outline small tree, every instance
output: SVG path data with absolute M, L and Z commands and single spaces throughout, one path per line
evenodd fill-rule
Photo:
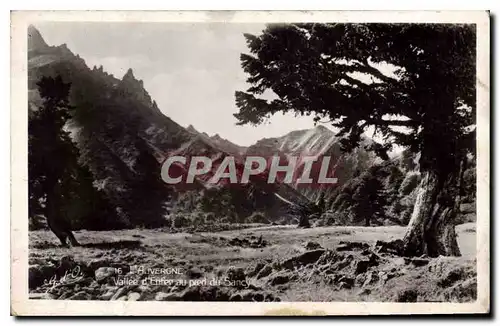
M 146 142 L 140 138 L 136 142 L 134 146 L 138 153 L 135 159 L 134 170 L 134 174 L 128 181 L 128 186 L 133 190 L 127 192 L 126 196 L 125 207 L 133 224 L 137 225 L 141 224 L 147 228 L 161 227 L 165 225 L 164 217 L 167 211 L 166 201 L 169 191 L 161 179 L 160 175 L 161 167 L 160 163 L 156 160 Z
M 326 210 L 326 206 L 325 193 L 323 192 L 322 191 L 319 197 L 319 198 L 316 203 L 318 210 L 318 214 L 320 215 Z
M 383 184 L 371 173 L 367 172 L 362 176 L 360 184 L 356 189 L 353 196 L 353 203 L 352 210 L 354 214 L 355 221 L 364 220 L 366 226 L 370 226 L 371 220 L 379 219 L 380 220 L 385 217 L 385 206 L 386 204 Z

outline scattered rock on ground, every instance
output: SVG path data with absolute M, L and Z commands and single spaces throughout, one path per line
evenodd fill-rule
M 438 281 L 438 285 L 442 287 L 448 287 L 460 280 L 465 278 L 465 274 L 464 270 L 460 268 L 456 268 L 449 271 Z
M 112 296 L 110 300 L 116 300 L 121 297 L 126 295 L 127 291 L 128 291 L 127 287 L 120 287 L 116 293 Z
M 404 289 L 397 294 L 397 297 L 395 301 L 400 302 L 417 302 L 418 296 L 418 292 L 414 289 Z
M 290 276 L 287 274 L 279 274 L 271 277 L 270 278 L 268 282 L 271 285 L 279 285 L 288 283 L 290 280 Z
M 246 273 L 249 277 L 253 277 L 257 275 L 263 268 L 266 264 L 263 262 L 257 262 L 257 263 L 254 267 L 250 266 Z
M 136 301 L 140 299 L 141 298 L 141 294 L 136 292 L 130 292 L 127 297 L 128 299 L 128 301 Z
M 313 250 L 322 248 L 322 247 L 319 243 L 312 241 L 310 241 L 305 244 L 305 248 L 308 250 Z
M 68 298 L 68 300 L 89 300 L 91 299 L 91 295 L 85 291 L 80 291 L 73 295 Z
M 189 287 L 179 294 L 180 298 L 184 301 L 227 301 L 230 296 L 227 292 L 228 292 L 224 287 L 208 286 L 204 287 L 198 286 L 192 286 L 194 287 Z
M 98 283 L 104 283 L 110 278 L 115 276 L 116 275 L 116 271 L 115 268 L 109 267 L 99 267 L 95 272 L 95 278 Z
M 56 273 L 56 267 L 52 265 L 30 265 L 28 271 L 28 284 L 30 289 L 36 288 L 44 284 L 44 281 L 49 281 L 51 277 Z
M 99 297 L 101 298 L 99 299 L 104 300 L 109 300 L 113 297 L 114 293 L 113 291 L 109 291 Z
M 256 277 L 258 279 L 265 277 L 271 274 L 273 270 L 271 264 L 267 264 L 260 270 Z
M 403 247 L 403 241 L 399 239 L 390 242 L 382 241 L 378 240 L 375 245 L 375 251 L 379 253 L 385 253 L 394 255 L 401 256 L 401 251 Z
M 261 236 L 259 237 L 253 236 L 242 238 L 241 239 L 237 237 L 231 239 L 228 243 L 229 245 L 234 246 L 250 248 L 263 248 L 267 246 L 268 245 L 267 241 L 263 239 L 261 234 Z
M 405 258 L 405 263 L 407 264 L 411 264 L 417 267 L 423 266 L 427 265 L 430 261 L 430 260 L 426 258 L 421 258 L 416 257 L 412 258 Z
M 366 243 L 357 242 L 341 241 L 337 247 L 336 250 L 339 251 L 344 251 L 363 250 L 368 249 L 370 246 Z
M 399 255 L 398 248 L 402 241 L 377 241 L 374 247 L 362 242 L 344 241 L 334 250 L 323 249 L 319 243 L 329 244 L 332 239 L 319 237 L 313 239 L 319 242 L 307 241 L 303 238 L 288 250 L 284 260 L 274 247 L 262 255 L 256 250 L 241 250 L 237 248 L 224 248 L 229 252 L 242 253 L 251 252 L 257 260 L 233 258 L 219 265 L 211 258 L 195 266 L 191 253 L 169 254 L 160 259 L 143 249 L 150 245 L 156 250 L 162 250 L 163 244 L 146 245 L 140 250 L 121 249 L 83 248 L 75 249 L 74 257 L 66 255 L 72 251 L 58 247 L 47 253 L 36 252 L 30 259 L 29 275 L 30 299 L 86 300 L 121 300 L 128 301 L 147 300 L 172 301 L 281 301 L 278 295 L 289 300 L 310 291 L 312 297 L 328 300 L 342 297 L 348 300 L 368 300 L 408 302 L 425 301 L 468 302 L 477 299 L 476 261 L 467 257 L 404 257 Z M 140 264 L 148 268 L 161 268 L 165 266 L 182 266 L 185 273 L 190 279 L 213 278 L 231 280 L 231 284 L 192 287 L 187 285 L 163 286 L 150 285 L 116 286 L 112 280 L 116 275 L 116 268 L 122 268 L 121 276 L 129 276 L 129 266 Z M 228 247 L 230 242 L 235 246 L 250 248 L 267 244 L 260 235 L 247 232 L 234 238 L 221 235 L 210 236 L 198 235 L 189 237 L 212 244 L 215 238 L 221 246 Z M 81 268 L 84 277 L 54 286 L 42 282 L 54 278 L 57 283 L 65 273 L 77 267 Z M 75 254 L 80 250 L 89 250 L 92 257 L 82 262 L 74 259 L 88 258 L 87 254 L 80 256 Z M 358 240 L 352 231 L 338 235 L 353 234 L 349 239 Z M 262 229 L 251 231 L 265 234 Z M 318 293 L 312 293 L 314 287 L 318 287 Z M 278 247 L 281 240 L 274 238 Z M 234 262 L 238 267 L 227 267 Z
M 186 276 L 187 276 L 192 279 L 198 279 L 202 277 L 203 276 L 203 272 L 198 268 L 194 267 L 189 269 L 186 271 Z
M 477 298 L 477 278 L 472 278 L 466 280 L 462 282 L 458 282 L 449 288 L 445 290 L 444 295 L 444 299 L 448 301 L 455 302 L 468 302 L 472 298 Z
M 292 270 L 296 267 L 303 265 L 311 264 L 316 262 L 325 252 L 325 250 L 323 249 L 320 249 L 316 250 L 308 251 L 300 255 L 291 258 L 283 262 L 282 265 L 284 268 Z
M 176 293 L 170 293 L 158 292 L 155 296 L 155 300 L 158 301 L 176 301 L 180 299 L 180 296 Z
M 229 280 L 234 281 L 245 281 L 246 279 L 245 273 L 242 267 L 232 267 L 228 269 L 227 274 Z

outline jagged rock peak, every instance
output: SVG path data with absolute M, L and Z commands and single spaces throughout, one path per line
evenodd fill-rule
M 198 133 L 197 131 L 191 123 L 186 129 L 187 130 L 193 133 Z
M 122 79 L 122 82 L 124 82 L 128 84 L 129 85 L 134 85 L 132 86 L 138 90 L 144 88 L 143 80 L 137 79 L 134 75 L 133 71 L 130 67 L 125 74 Z
M 135 76 L 134 78 L 133 70 L 130 68 L 129 68 L 123 77 L 122 80 L 136 80 Z
M 71 51 L 66 43 L 64 43 L 56 47 L 59 51 L 59 55 L 62 55 L 63 57 L 70 58 L 74 58 L 79 60 L 80 61 L 82 60 L 79 55 L 76 55 Z
M 43 38 L 41 34 L 33 25 L 29 25 L 28 30 L 28 50 L 37 50 L 44 49 L 49 47 Z
M 103 72 L 104 70 L 102 65 L 98 65 L 100 66 L 98 67 L 95 65 L 94 65 L 92 70 L 100 72 Z

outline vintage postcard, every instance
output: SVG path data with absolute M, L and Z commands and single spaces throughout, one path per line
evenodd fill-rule
M 12 153 L 11 264 L 11 314 L 20 316 L 35 315 L 340 315 L 489 313 L 490 307 L 490 102 L 490 25 L 487 11 L 393 12 L 84 12 L 18 11 L 11 14 Z

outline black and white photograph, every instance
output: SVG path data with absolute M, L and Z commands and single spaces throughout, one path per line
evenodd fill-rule
M 288 19 L 238 19 L 237 14 L 205 13 L 205 19 L 109 19 L 73 19 L 13 12 L 13 48 L 17 43 L 25 53 L 11 54 L 20 67 L 12 82 L 23 100 L 13 104 L 12 145 L 14 163 L 18 159 L 12 180 L 12 227 L 14 283 L 24 282 L 22 287 L 15 286 L 19 311 L 44 315 L 60 301 L 75 308 L 79 301 L 93 301 L 102 312 L 108 304 L 137 301 L 178 303 L 213 302 L 266 303 L 251 309 L 280 314 L 284 302 L 324 304 L 303 314 L 329 314 L 327 303 L 406 303 L 395 310 L 411 313 L 418 303 L 436 303 L 419 313 L 482 312 L 489 311 L 489 42 L 489 13 L 475 11 L 445 19 L 447 12 L 435 13 L 428 21 L 393 12 L 385 22 L 381 11 L 375 20 L 336 15 L 297 15 Z M 336 314 L 377 314 L 377 310 L 352 306 L 343 312 L 337 307 Z M 202 310 L 188 310 L 185 314 L 203 314 Z M 124 314 L 110 309 L 103 314 Z

